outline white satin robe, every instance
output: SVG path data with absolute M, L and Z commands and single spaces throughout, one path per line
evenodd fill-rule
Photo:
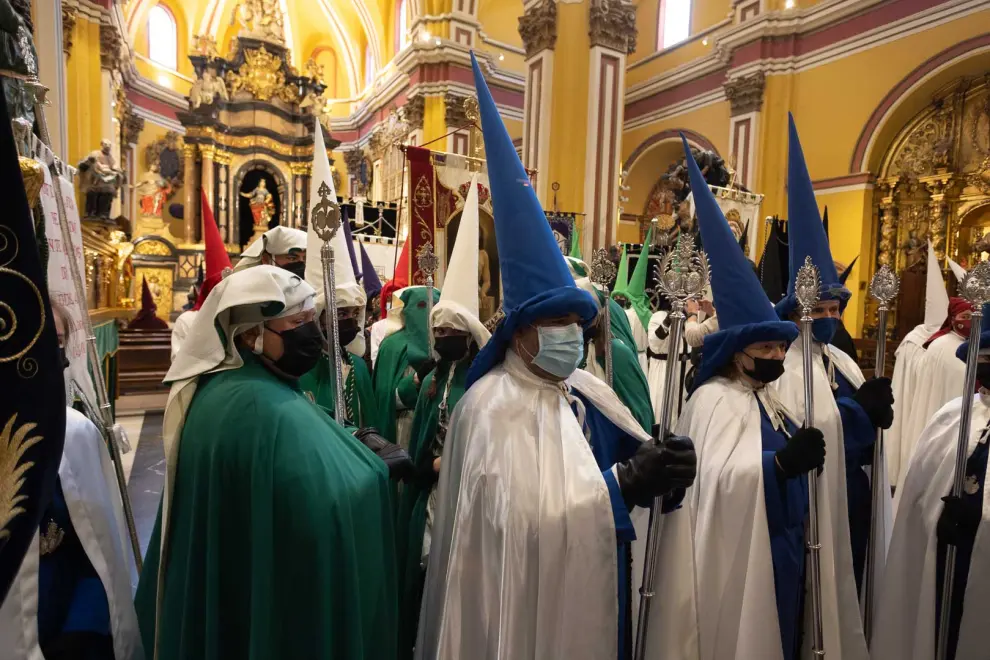
M 936 526 L 943 507 L 942 497 L 951 491 L 955 465 L 962 397 L 956 397 L 937 412 L 923 431 L 904 476 L 886 569 L 880 584 L 881 606 L 877 613 L 876 627 L 871 648 L 873 660 L 933 660 L 937 635 L 935 613 L 936 601 L 937 544 Z M 990 606 L 990 500 L 984 487 L 982 519 L 977 532 L 967 584 L 956 657 L 962 660 L 990 657 L 986 631 L 986 614 Z M 983 429 L 990 418 L 990 402 L 975 394 L 971 400 L 972 415 L 967 454 L 972 453 Z
M 639 316 L 633 308 L 624 310 L 630 325 L 637 352 L 637 357 L 644 374 L 648 372 L 647 356 L 646 352 L 649 343 L 647 329 L 644 328 Z
M 83 548 L 101 581 L 108 597 L 115 660 L 141 660 L 145 658 L 132 597 L 132 584 L 136 585 L 137 575 L 113 467 L 101 433 L 84 415 L 68 407 L 66 414 L 66 432 L 63 453 L 59 467 L 59 475 L 71 522 Z M 5 601 L 0 609 L 0 660 L 43 660 L 38 637 L 38 575 L 40 564 L 40 542 L 36 533 Z
M 919 371 L 922 377 L 917 384 L 911 400 L 910 428 L 916 429 L 913 441 L 916 443 L 921 432 L 927 425 L 936 412 L 953 399 L 961 396 L 965 371 L 965 362 L 956 357 L 956 350 L 965 340 L 954 332 L 950 332 L 933 341 L 925 351 L 919 365 Z
M 503 362 L 470 387 L 452 413 L 438 488 L 434 530 L 415 654 L 417 660 L 509 660 L 534 659 L 601 660 L 616 656 L 618 639 L 617 539 L 608 488 L 562 386 L 535 377 L 511 349 Z M 650 439 L 604 382 L 578 369 L 565 383 L 579 391 L 620 428 L 643 442 Z
M 894 397 L 894 420 L 890 429 L 885 432 L 885 452 L 887 460 L 888 477 L 892 486 L 898 486 L 906 469 L 923 426 L 915 425 L 913 421 L 912 406 L 914 395 L 924 379 L 920 366 L 925 353 L 923 343 L 938 330 L 939 326 L 932 327 L 922 324 L 915 327 L 900 343 L 894 355 L 894 367 L 892 381 L 892 386 Z

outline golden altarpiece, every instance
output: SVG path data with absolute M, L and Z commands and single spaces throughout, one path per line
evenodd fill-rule
M 927 241 L 931 242 L 950 288 L 956 287 L 955 278 L 946 266 L 946 256 L 967 268 L 990 256 L 990 78 L 990 74 L 981 78 L 960 78 L 940 89 L 929 106 L 905 125 L 884 157 L 876 183 L 874 205 L 874 223 L 875 267 L 887 263 L 901 275 L 902 284 L 890 331 L 893 338 L 900 339 L 923 319 Z M 866 319 L 875 319 L 873 305 L 869 302 Z M 866 336 L 875 336 L 875 324 L 866 326 Z
M 231 255 L 237 254 L 266 230 L 277 225 L 305 228 L 315 127 L 320 126 L 329 151 L 338 145 L 325 126 L 328 111 L 322 69 L 310 60 L 301 74 L 291 64 L 291 54 L 285 46 L 281 15 L 259 0 L 243 0 L 234 13 L 240 29 L 223 56 L 211 38 L 195 37 L 195 53 L 189 57 L 197 76 L 189 95 L 189 110 L 177 114 L 185 131 L 176 165 L 181 173 L 163 171 L 170 163 L 149 156 L 148 190 L 141 197 L 140 215 L 161 216 L 163 202 L 154 197 L 156 190 L 167 200 L 169 191 L 182 187 L 181 208 L 182 222 L 159 222 L 156 230 L 135 238 L 134 270 L 138 283 L 143 273 L 154 278 L 152 290 L 161 313 L 163 304 L 173 317 L 181 308 L 203 262 L 203 212 L 201 200 L 205 198 Z M 176 152 L 176 145 L 167 146 L 159 153 Z

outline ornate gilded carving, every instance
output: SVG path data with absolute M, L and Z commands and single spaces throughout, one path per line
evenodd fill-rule
M 247 36 L 279 44 L 284 44 L 284 19 L 280 5 L 279 0 L 242 0 L 233 13 L 231 20 L 231 25 L 236 23 L 239 27 L 238 36 Z
M 352 175 L 356 175 L 361 167 L 365 158 L 363 150 L 359 149 L 356 149 L 344 152 L 344 160 L 348 173 Z
M 529 7 L 518 20 L 518 30 L 525 49 L 527 58 L 531 57 L 544 50 L 550 50 L 554 49 L 557 37 L 557 9 L 555 0 L 543 0 Z
M 66 57 L 70 57 L 73 44 L 73 33 L 78 15 L 78 9 L 63 2 L 61 4 L 62 22 L 63 44 L 63 51 Z
M 134 112 L 129 108 L 124 117 L 122 127 L 123 140 L 125 144 L 137 144 L 140 134 L 144 127 L 145 123 L 145 119 L 132 113 Z
M 189 94 L 190 107 L 194 110 L 206 105 L 211 106 L 216 100 L 230 101 L 226 85 L 222 77 L 217 76 L 212 67 L 208 66 L 203 69 L 202 74 L 194 81 Z
M 899 181 L 897 176 L 879 183 L 883 194 L 880 204 L 880 234 L 878 264 L 894 267 L 896 256 L 895 252 L 897 228 L 897 186 Z
M 405 120 L 403 111 L 393 108 L 385 121 L 379 124 L 374 128 L 368 143 L 368 150 L 373 160 L 378 160 L 384 157 L 391 147 L 403 141 L 411 130 Z
M 952 174 L 944 174 L 925 178 L 921 181 L 927 188 L 930 195 L 929 208 L 929 233 L 933 248 L 940 263 L 945 257 L 946 249 L 947 224 L 949 208 L 946 197 L 951 188 Z
M 425 113 L 425 96 L 418 94 L 408 98 L 403 110 L 406 122 L 411 130 L 418 130 L 423 128 Z
M 725 94 L 730 103 L 731 113 L 734 116 L 760 111 L 762 107 L 766 79 L 764 72 L 760 71 L 750 75 L 726 81 L 723 86 Z
M 591 0 L 589 8 L 590 36 L 592 46 L 600 46 L 628 54 L 635 52 L 637 37 L 637 32 L 635 16 L 637 8 L 625 0 Z
M 39 435 L 29 435 L 36 427 L 36 423 L 25 423 L 15 427 L 17 415 L 15 414 L 8 419 L 0 435 L 0 541 L 7 538 L 11 535 L 7 527 L 12 520 L 26 511 L 21 505 L 28 497 L 20 493 L 25 481 L 25 473 L 34 466 L 34 461 L 23 461 L 24 453 L 44 438 Z
M 245 49 L 244 54 L 245 61 L 238 71 L 230 71 L 225 75 L 231 96 L 242 90 L 259 100 L 268 101 L 274 98 L 280 99 L 288 103 L 296 103 L 299 99 L 298 90 L 293 86 L 287 84 L 282 69 L 282 60 L 262 46 L 258 49 Z
M 151 239 L 141 241 L 136 244 L 132 253 L 139 255 L 158 256 L 170 256 L 171 252 L 166 243 Z
M 217 147 L 213 153 L 213 160 L 220 165 L 225 166 L 229 166 L 233 158 L 233 154 L 227 150 Z
M 114 69 L 118 68 L 119 62 L 119 55 L 122 42 L 121 36 L 116 27 L 110 24 L 100 24 L 100 50 L 101 68 L 108 69 Z
M 454 94 L 448 93 L 444 95 L 445 109 L 445 120 L 448 130 L 465 126 L 470 123 L 468 119 L 464 104 L 467 97 Z
M 951 103 L 939 99 L 934 106 L 934 111 L 919 123 L 902 147 L 891 169 L 891 174 L 905 174 L 917 177 L 928 175 L 949 167 L 953 152 L 954 116 Z
M 217 47 L 216 40 L 212 37 L 208 35 L 194 35 L 193 40 L 192 55 L 204 57 L 209 61 L 216 59 L 220 57 Z
M 289 164 L 290 172 L 295 176 L 310 176 L 312 172 L 312 162 L 294 162 Z

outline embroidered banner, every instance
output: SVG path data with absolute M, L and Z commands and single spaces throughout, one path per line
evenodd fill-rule
M 407 240 L 411 241 L 410 262 L 412 284 L 425 285 L 425 275 L 419 270 L 417 256 L 425 244 L 429 243 L 435 246 L 434 225 L 436 206 L 436 180 L 430 150 L 411 146 L 405 151 L 409 162 L 409 193 L 410 227 Z

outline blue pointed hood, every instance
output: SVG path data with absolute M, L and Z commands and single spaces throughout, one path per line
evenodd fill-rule
M 361 282 L 369 301 L 382 292 L 383 286 L 371 260 L 366 251 L 363 244 L 359 244 L 361 255 L 362 268 L 361 266 L 362 277 Z
M 575 313 L 579 315 L 585 326 L 597 316 L 597 307 L 591 295 L 576 286 L 530 181 L 503 123 L 473 52 L 471 56 L 480 113 L 494 214 L 494 220 L 503 294 L 502 309 L 505 316 L 495 330 L 490 340 L 476 358 L 468 374 L 467 387 L 503 360 L 506 349 L 516 329 L 538 319 Z
M 341 220 L 343 227 L 350 260 L 356 281 L 360 283 L 362 276 L 362 271 L 359 267 L 353 241 L 348 212 L 345 207 L 341 207 Z
M 833 262 L 827 234 L 820 214 L 793 117 L 789 113 L 789 148 L 787 182 L 788 212 L 789 263 L 790 269 L 787 296 L 776 305 L 778 317 L 786 319 L 797 306 L 794 289 L 797 272 L 808 255 L 819 270 L 822 284 L 821 300 L 838 300 L 843 311 L 851 293 L 843 285 Z
M 793 341 L 798 333 L 797 325 L 789 321 L 782 321 L 778 318 L 751 265 L 739 245 L 691 153 L 688 143 L 682 135 L 698 223 L 711 271 L 711 286 L 720 330 L 705 337 L 702 352 L 702 361 L 692 385 L 696 389 L 732 360 L 733 355 L 752 343 L 770 341 Z

